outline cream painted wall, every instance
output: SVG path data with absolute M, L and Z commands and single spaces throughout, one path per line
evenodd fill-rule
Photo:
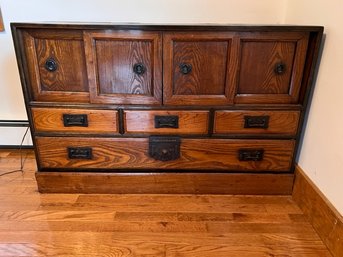
M 55 1 L 37 0 L 0 0 L 0 5 L 6 28 L 6 32 L 0 32 L 0 119 L 26 119 L 26 115 L 16 63 L 9 25 L 10 22 L 38 22 L 51 21 L 116 22 L 162 23 L 233 23 L 256 24 L 277 24 L 282 23 L 286 0 L 277 1 L 271 0 L 232 0 L 228 1 L 222 0 L 103 0 L 59 0 Z M 0 134 L 0 145 L 7 144 L 12 144 L 14 135 L 20 138 L 22 133 L 15 129 L 8 130 Z
M 323 25 L 326 38 L 311 107 L 305 132 L 301 151 L 298 162 L 303 169 L 311 179 L 334 205 L 343 216 L 343 113 L 343 67 L 342 63 L 343 57 L 343 31 L 342 27 L 343 23 L 343 0 L 332 0 L 328 1 L 320 0 L 289 0 L 285 15 L 285 22 L 296 24 L 308 24 Z

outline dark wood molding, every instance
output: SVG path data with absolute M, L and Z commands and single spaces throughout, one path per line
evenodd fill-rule
M 36 177 L 40 193 L 128 193 L 132 194 L 137 193 L 158 193 L 167 194 L 171 193 L 178 194 L 236 194 L 259 195 L 290 195 L 292 191 L 293 180 L 294 178 L 293 174 L 239 174 L 217 173 L 87 173 L 59 172 L 37 172 Z
M 322 240 L 331 252 L 334 257 L 343 256 L 343 217 L 328 200 L 323 194 L 299 166 L 296 166 L 295 171 L 295 181 L 293 191 L 293 198 L 304 213 Z

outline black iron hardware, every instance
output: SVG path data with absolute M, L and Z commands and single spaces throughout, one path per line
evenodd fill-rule
M 244 116 L 244 120 L 245 120 L 244 124 L 244 128 L 268 128 L 269 124 L 269 116 Z
M 138 74 L 136 75 L 141 75 L 145 73 L 146 69 L 144 65 L 145 64 L 140 63 L 136 63 L 135 65 L 134 63 L 133 69 L 134 73 Z
M 192 66 L 191 64 L 181 63 L 179 66 L 180 71 L 181 73 L 187 75 L 185 74 L 189 74 L 192 70 Z
M 158 116 L 158 115 L 154 117 L 155 123 L 155 128 L 178 128 L 179 126 L 179 117 L 177 116 L 172 115 L 164 116 Z
M 67 127 L 75 126 L 84 127 L 88 127 L 88 119 L 86 114 L 63 114 L 63 118 L 64 126 Z
M 286 70 L 286 65 L 283 63 L 277 63 L 274 68 L 274 72 L 279 75 L 283 74 Z
M 69 147 L 67 148 L 68 154 L 68 158 L 71 159 L 92 159 L 92 148 L 88 147 Z
M 264 154 L 264 150 L 262 149 L 239 149 L 238 153 L 238 157 L 240 161 L 262 161 L 263 159 Z
M 149 156 L 157 160 L 164 161 L 169 161 L 177 159 L 180 157 L 180 139 L 181 138 L 177 137 L 150 136 L 149 139 Z
M 50 72 L 53 72 L 57 70 L 58 66 L 58 65 L 54 58 L 48 58 L 45 63 L 45 69 Z

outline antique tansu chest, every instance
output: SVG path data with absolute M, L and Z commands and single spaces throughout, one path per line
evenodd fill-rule
M 292 189 L 294 164 L 309 96 L 312 86 L 324 27 L 314 26 L 213 26 L 120 25 L 108 24 L 44 24 L 12 23 L 12 31 L 25 101 L 33 139 L 37 162 L 36 178 L 40 192 L 119 193 L 195 193 L 256 194 L 289 194 Z

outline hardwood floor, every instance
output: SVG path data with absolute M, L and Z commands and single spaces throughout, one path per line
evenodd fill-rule
M 38 193 L 34 176 L 35 160 L 32 151 L 25 150 L 23 155 L 26 159 L 23 174 L 19 172 L 0 177 L 0 256 L 114 256 L 119 257 L 128 256 L 161 257 L 217 257 L 302 256 L 331 256 L 327 249 L 301 211 L 293 201 L 291 196 L 243 196 L 221 195 L 180 195 L 124 194 L 118 195 L 42 194 Z M 0 174 L 20 167 L 20 155 L 18 151 L 0 150 Z

